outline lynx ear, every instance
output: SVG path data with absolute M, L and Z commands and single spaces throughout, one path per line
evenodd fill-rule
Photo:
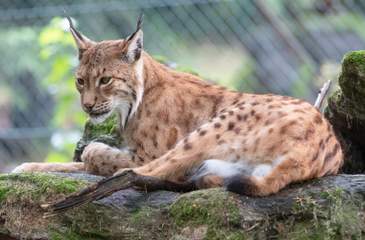
M 70 31 L 74 39 L 79 51 L 79 60 L 81 57 L 83 52 L 92 44 L 93 44 L 93 41 L 92 41 L 82 34 L 76 30 L 70 17 L 67 17 L 67 19 L 69 23 Z
M 128 37 L 127 37 L 125 41 L 125 45 L 123 49 L 123 54 L 122 58 L 129 63 L 133 63 L 138 60 L 141 56 L 141 55 L 143 48 L 143 32 L 141 28 L 142 27 L 143 19 L 143 14 L 141 14 L 138 19 L 136 31 Z

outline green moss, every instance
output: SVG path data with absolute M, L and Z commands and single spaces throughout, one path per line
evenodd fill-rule
M 90 139 L 103 135 L 113 135 L 118 134 L 118 118 L 116 114 L 114 114 L 111 116 L 102 123 L 98 124 L 94 124 L 90 121 L 87 121 L 86 125 L 85 126 L 85 133 L 84 137 Z
M 146 206 L 141 208 L 135 209 L 131 214 L 126 220 L 130 226 L 133 226 L 135 234 L 135 239 L 145 239 L 150 238 L 165 239 L 171 229 L 172 228 L 167 220 L 168 218 L 163 214 L 164 210 L 162 209 L 151 208 Z
M 1 184 L 0 187 L 0 202 L 1 202 L 6 199 L 6 197 L 8 193 L 11 189 L 9 186 Z
M 245 236 L 243 232 L 233 232 L 235 233 L 231 233 L 227 236 L 226 237 L 227 240 L 241 240 L 245 239 Z
M 28 198 L 29 200 L 36 201 L 45 196 L 45 195 L 60 194 L 68 194 L 74 192 L 79 189 L 85 186 L 87 184 L 83 181 L 78 181 L 71 179 L 43 173 L 25 173 L 21 174 L 4 174 L 0 175 L 0 201 L 19 201 Z
M 72 179 L 64 177 L 56 176 L 51 174 L 43 173 L 23 173 L 21 174 L 4 174 L 0 175 L 0 181 L 18 181 L 30 183 L 37 185 L 38 189 L 42 191 L 46 191 L 50 189 L 54 192 L 59 193 L 70 193 L 75 191 L 86 184 L 84 181 L 79 181 Z
M 142 222 L 149 221 L 149 219 L 155 215 L 155 212 L 156 210 L 149 207 L 146 207 L 138 209 L 131 213 L 131 215 L 130 220 L 132 224 L 138 224 Z
M 187 222 L 197 224 L 206 224 L 208 219 L 208 224 L 228 224 L 235 225 L 239 224 L 240 220 L 239 210 L 235 199 L 230 193 L 221 189 L 211 189 L 207 190 L 196 191 L 182 195 L 171 207 L 170 210 L 171 215 L 175 220 L 178 225 L 185 225 Z
M 333 110 L 338 114 L 340 114 L 344 117 L 349 120 L 350 119 L 365 120 L 365 113 L 362 108 L 364 107 L 364 106 L 356 104 L 345 97 L 341 90 L 337 90 L 329 97 L 328 101 L 331 106 L 331 110 L 327 108 L 326 113 L 328 118 L 331 118 L 331 115 L 330 115 Z
M 363 228 L 362 224 L 361 213 L 363 209 L 361 201 L 357 201 L 356 197 L 346 198 L 342 189 L 333 189 L 335 190 L 326 191 L 321 194 L 319 199 L 309 196 L 305 196 L 302 198 L 298 198 L 293 207 L 294 218 L 290 221 L 285 221 L 286 228 L 287 230 L 280 234 L 283 238 L 294 239 L 361 239 Z
M 209 240 L 219 240 L 223 239 L 236 240 L 243 240 L 246 238 L 244 233 L 243 230 L 222 228 L 218 228 L 208 227 L 208 231 L 204 239 Z
M 238 229 L 240 225 L 241 221 L 240 211 L 239 210 L 237 201 L 234 195 L 222 189 L 210 189 L 206 190 L 196 191 L 182 195 L 169 209 L 170 215 L 176 225 L 182 228 L 188 226 L 192 226 L 207 225 L 206 239 L 242 239 L 243 235 Z
M 86 238 L 74 233 L 70 232 L 64 233 L 57 232 L 53 232 L 51 233 L 50 234 L 50 240 L 82 240 Z
M 365 51 L 356 51 L 346 54 L 342 63 L 342 70 L 341 74 L 339 78 L 339 83 L 345 97 L 352 101 L 356 105 L 360 105 L 357 107 L 363 107 L 364 111 L 365 101 Z
M 272 239 L 288 239 L 297 240 L 316 239 L 320 240 L 327 239 L 361 239 L 365 228 L 361 225 L 364 222 L 362 202 L 354 196 L 349 197 L 342 189 L 333 189 L 317 194 L 309 193 L 297 198 L 293 205 L 289 215 L 280 216 L 280 215 L 271 216 L 261 222 L 256 222 L 257 227 L 245 232 L 247 239 L 265 239 L 269 236 Z
M 52 240 L 104 240 L 109 239 L 101 236 L 89 235 L 81 235 L 75 232 L 68 229 L 68 230 L 65 231 L 55 230 L 50 231 L 49 235 L 49 239 Z
M 287 234 L 281 236 L 280 238 L 283 239 L 288 238 L 286 239 L 299 240 L 322 240 L 326 239 L 326 231 L 324 226 L 319 226 L 315 228 L 313 228 L 312 223 L 308 221 L 301 221 L 303 222 L 298 221 L 292 228 L 290 232 Z M 332 239 L 336 239 L 334 238 L 329 238 Z
M 364 59 L 365 54 L 365 50 L 360 50 L 358 51 L 353 51 L 348 53 L 344 56 L 343 63 L 341 64 L 348 65 L 352 65 L 357 66 L 362 70 L 365 72 L 365 57 Z
M 123 221 L 127 221 L 128 215 L 119 216 L 115 216 L 115 211 L 115 209 L 103 206 L 99 206 L 95 204 L 88 204 L 71 211 L 67 212 L 64 214 L 72 220 L 72 222 L 68 224 L 68 228 L 73 232 L 76 232 L 84 236 L 95 236 L 107 238 L 112 236 L 120 230 L 116 226 L 120 225 L 119 222 Z M 113 219 L 109 216 L 114 216 Z
M 119 122 L 117 114 L 113 114 L 107 119 L 103 123 L 97 124 L 93 124 L 90 120 L 86 122 L 84 129 L 83 136 L 76 145 L 73 158 L 74 161 L 81 161 L 80 157 L 85 146 L 89 144 L 92 141 L 96 141 L 104 143 L 110 146 L 117 147 L 119 148 L 123 146 L 123 139 L 120 133 L 119 128 Z

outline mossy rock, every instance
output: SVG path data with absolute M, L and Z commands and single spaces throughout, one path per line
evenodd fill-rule
M 338 90 L 329 97 L 328 102 L 328 106 L 325 112 L 326 117 L 328 118 L 336 130 L 341 133 L 343 137 L 351 139 L 351 141 L 361 145 L 365 147 L 365 142 L 363 141 L 365 137 L 365 111 L 364 113 L 358 110 L 357 105 L 346 97 L 341 90 Z
M 346 54 L 342 62 L 342 70 L 339 79 L 339 84 L 340 88 L 331 95 L 328 100 L 328 105 L 325 111 L 325 115 L 332 125 L 337 134 L 342 141 L 346 160 L 343 169 L 344 172 L 349 173 L 361 173 L 365 172 L 365 97 L 365 51 L 356 51 Z
M 344 95 L 349 101 L 353 103 L 353 107 L 357 108 L 361 112 L 365 113 L 365 51 L 364 50 L 360 51 L 354 51 L 346 54 L 342 62 L 342 71 L 339 78 L 339 84 L 341 88 Z
M 94 141 L 101 142 L 114 147 L 120 148 L 124 145 L 123 141 L 123 137 L 122 137 L 120 132 L 118 118 L 117 114 L 113 114 L 106 120 L 102 123 L 98 124 L 94 124 L 89 119 L 85 124 L 82 138 L 77 143 L 75 148 L 73 160 L 77 162 L 81 161 L 80 157 L 84 148 L 91 142 Z
M 342 70 L 339 79 L 339 84 L 340 88 L 330 96 L 328 106 L 326 110 L 326 115 L 334 126 L 341 132 L 350 137 L 362 139 L 365 135 L 365 57 L 365 51 L 355 51 L 346 54 L 342 62 Z M 365 141 L 356 141 L 360 143 Z
M 365 194 L 365 175 L 340 175 L 294 185 L 275 195 L 264 198 L 251 198 L 230 193 L 221 188 L 196 191 L 184 194 L 162 191 L 147 193 L 129 189 L 117 192 L 106 198 L 46 219 L 42 218 L 43 212 L 41 204 L 63 198 L 67 194 L 78 190 L 85 186 L 101 179 L 101 177 L 83 174 L 6 174 L 0 176 L 0 203 L 1 207 L 0 236 L 28 239 L 173 239 L 293 239 L 360 239 L 364 233 L 363 202 Z
M 42 202 L 52 201 L 82 188 L 85 187 L 87 182 L 83 180 L 78 180 L 47 174 L 5 174 L 0 176 L 0 214 L 4 221 L 0 229 L 0 233 L 17 232 L 16 237 L 28 238 L 26 237 L 31 236 L 34 238 L 42 238 L 44 235 L 44 226 L 49 223 L 46 219 L 42 219 L 43 212 L 39 205 Z M 52 223 L 48 226 L 52 227 Z

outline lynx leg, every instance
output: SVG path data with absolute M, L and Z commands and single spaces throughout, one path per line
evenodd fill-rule
M 85 171 L 92 174 L 107 176 L 111 176 L 114 173 L 119 169 L 135 167 L 138 165 L 130 159 L 132 159 L 131 154 L 127 151 L 123 151 L 119 149 L 111 147 L 103 143 L 96 142 L 92 142 L 85 148 L 81 156 L 81 160 L 85 163 Z
M 84 165 L 84 163 L 75 162 L 67 163 L 44 163 L 33 162 L 29 163 L 24 163 L 16 167 L 12 172 L 13 173 L 34 172 L 78 172 L 83 171 L 85 170 Z
M 58 163 L 24 163 L 17 167 L 12 171 L 13 173 L 30 172 L 76 172 L 85 171 L 89 173 L 98 175 L 109 176 L 113 174 L 117 170 L 121 168 L 128 168 L 137 166 L 134 162 L 130 160 L 131 156 L 125 150 L 125 152 L 102 143 L 94 142 L 88 145 L 84 150 L 81 156 L 82 162 Z

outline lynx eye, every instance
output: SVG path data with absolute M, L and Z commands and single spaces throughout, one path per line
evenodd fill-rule
M 77 83 L 82 86 L 84 85 L 84 80 L 80 78 L 77 78 Z
M 100 84 L 102 85 L 106 85 L 106 84 L 110 83 L 110 82 L 112 78 L 110 77 L 102 77 L 100 80 Z

